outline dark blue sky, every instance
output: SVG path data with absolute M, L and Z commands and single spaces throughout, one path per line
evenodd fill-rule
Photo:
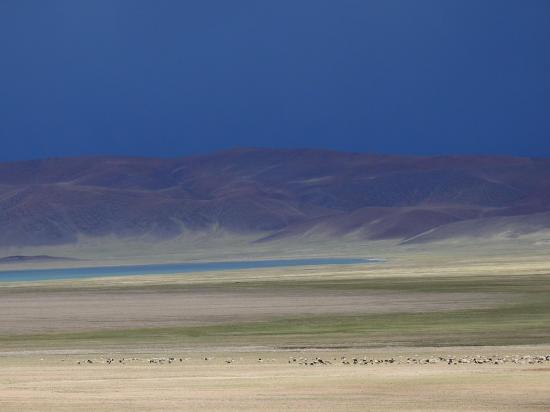
M 281 0 L 273 1 L 251 0 L 0 0 L 0 160 L 95 154 L 178 156 L 240 146 L 333 148 L 341 150 L 407 154 L 449 154 L 476 153 L 550 156 L 550 0 Z

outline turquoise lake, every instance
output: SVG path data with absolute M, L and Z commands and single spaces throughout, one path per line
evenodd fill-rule
M 335 258 L 305 258 L 303 259 L 290 259 L 243 261 L 211 262 L 180 263 L 174 264 L 158 264 L 123 266 L 108 266 L 50 269 L 8 270 L 4 271 L 0 270 L 0 281 L 33 281 L 88 278 L 118 276 L 151 275 L 165 275 L 187 273 L 244 269 L 253 269 L 318 265 L 348 265 L 381 262 L 377 259 Z

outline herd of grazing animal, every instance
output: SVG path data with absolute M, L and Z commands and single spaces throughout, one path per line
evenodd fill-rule
M 523 355 L 489 356 L 478 355 L 474 356 L 449 356 L 419 357 L 403 357 L 403 356 L 379 359 L 363 357 L 362 358 L 341 356 L 340 358 L 335 357 L 329 360 L 318 357 L 311 358 L 290 356 L 287 363 L 305 366 L 352 365 L 390 365 L 394 364 L 419 365 L 431 365 L 435 364 L 450 365 L 472 364 L 473 365 L 497 365 L 510 364 L 529 365 L 550 363 L 550 355 Z M 176 363 L 181 364 L 192 359 L 190 358 L 176 357 L 157 357 L 144 359 L 138 358 L 121 358 L 117 359 L 110 357 L 104 358 L 102 357 L 98 359 L 89 359 L 76 361 L 78 365 L 101 364 L 105 364 L 109 365 L 114 364 L 124 365 L 134 363 L 141 363 L 159 365 Z M 256 362 L 259 363 L 276 363 L 276 359 L 264 359 L 260 357 Z M 222 363 L 228 365 L 239 362 L 232 358 L 225 358 Z M 214 357 L 201 357 L 200 360 L 205 362 L 216 361 Z M 239 361 L 244 361 L 241 357 Z

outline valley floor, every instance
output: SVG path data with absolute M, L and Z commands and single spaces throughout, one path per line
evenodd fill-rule
M 462 358 L 507 356 L 511 358 L 546 353 L 550 354 L 550 346 L 537 347 L 473 348 L 417 348 L 413 350 L 397 348 L 385 353 L 368 350 L 311 351 L 299 352 L 253 350 L 249 352 L 231 350 L 199 352 L 116 353 L 59 355 L 49 354 L 5 355 L 0 358 L 0 411 L 38 410 L 43 411 L 102 411 L 251 410 L 281 411 L 286 410 L 330 411 L 400 410 L 415 411 L 482 411 L 486 410 L 513 411 L 523 410 L 542 411 L 550 408 L 550 363 L 458 364 L 449 365 L 445 362 L 418 365 L 403 363 L 408 358 L 428 359 L 438 355 Z M 400 359 L 400 363 L 362 364 L 363 359 Z M 318 357 L 332 364 L 308 366 L 293 361 L 313 360 Z M 359 357 L 359 364 L 353 365 L 353 357 Z M 174 362 L 167 361 L 177 355 Z M 114 361 L 107 363 L 111 355 Z
M 151 276 L 0 284 L 0 410 L 88 411 L 115 410 L 419 410 L 549 410 L 550 402 L 550 262 L 543 250 L 517 250 L 504 253 L 446 250 L 394 254 L 381 264 L 257 269 L 168 276 Z

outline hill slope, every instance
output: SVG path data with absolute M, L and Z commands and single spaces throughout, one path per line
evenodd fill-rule
M 216 230 L 257 235 L 258 240 L 266 241 L 288 237 L 339 237 L 366 239 L 387 239 L 428 241 L 470 233 L 474 236 L 495 235 L 505 231 L 508 235 L 520 235 L 550 228 L 550 223 L 543 212 L 550 212 L 550 159 L 490 157 L 411 157 L 383 156 L 315 150 L 240 149 L 211 155 L 170 159 L 123 158 L 77 158 L 25 161 L 0 164 L 0 247 L 66 244 L 74 242 L 82 235 L 95 237 L 113 235 L 123 238 L 146 237 L 168 239 L 177 237 L 184 233 Z

